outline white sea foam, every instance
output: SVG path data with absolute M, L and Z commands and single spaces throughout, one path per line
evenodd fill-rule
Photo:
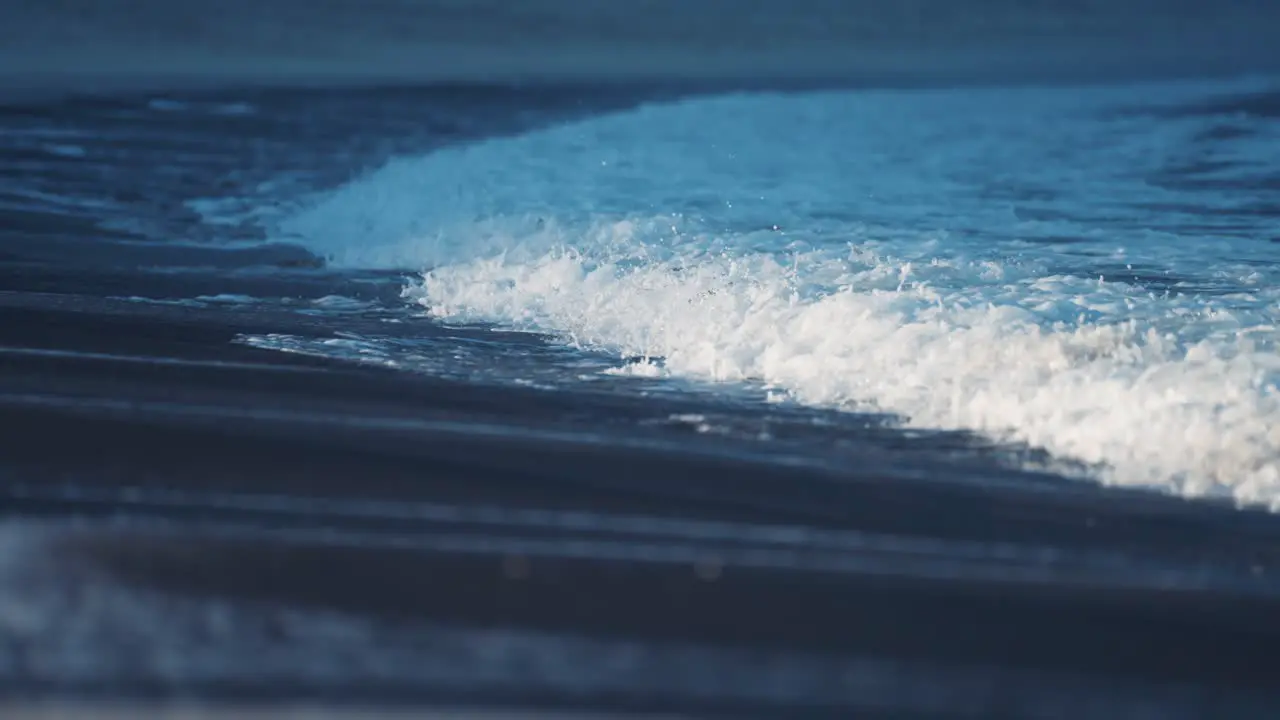
M 928 285 L 886 290 L 876 287 L 886 268 L 876 265 L 841 276 L 843 289 L 808 296 L 792 270 L 766 255 L 681 266 L 672 261 L 625 271 L 615 264 L 591 265 L 572 253 L 552 253 L 530 264 L 490 259 L 435 269 L 406 293 L 441 318 L 498 320 L 555 332 L 576 343 L 663 358 L 669 371 L 719 380 L 758 379 L 805 402 L 870 407 L 900 414 L 913 425 L 976 430 L 1047 449 L 1065 457 L 1105 466 L 1103 476 L 1118 483 L 1166 486 L 1188 494 L 1229 494 L 1243 501 L 1273 503 L 1280 493 L 1280 405 L 1273 386 L 1280 363 L 1269 348 L 1260 349 L 1249 333 L 1209 327 L 1217 322 L 1233 325 L 1230 313 L 1190 320 L 1133 288 L 1064 277 L 1000 280 L 945 294 Z M 1039 315 L 1066 303 L 1086 315 L 1111 305 L 1131 309 L 1136 319 L 1046 323 Z M 1181 340 L 1178 332 L 1204 335 L 1195 343 Z
M 552 334 L 570 343 L 653 359 L 626 371 L 663 372 L 722 381 L 754 380 L 806 403 L 888 411 L 912 426 L 974 430 L 998 439 L 1035 446 L 1094 467 L 1100 480 L 1280 507 L 1279 312 L 1274 251 L 1247 234 L 1212 239 L 1164 225 L 1150 206 L 1214 200 L 1146 182 L 1148 175 L 1177 160 L 1201 121 L 1140 118 L 1098 112 L 1131 95 L 1100 93 L 851 94 L 725 98 L 656 107 L 395 162 L 346 186 L 280 226 L 342 264 L 428 268 L 405 295 L 443 320 L 483 320 Z M 1175 101 L 1190 89 L 1152 90 L 1148 101 Z

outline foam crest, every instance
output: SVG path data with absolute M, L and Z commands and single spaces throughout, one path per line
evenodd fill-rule
M 1125 286 L 1111 287 L 1068 303 L 1076 310 L 1106 302 L 1128 304 L 1142 320 L 1060 321 L 1062 286 L 1078 284 L 1074 278 L 993 279 L 985 296 L 973 288 L 949 293 L 923 283 L 885 289 L 884 278 L 902 274 L 902 267 L 881 265 L 845 273 L 827 291 L 806 284 L 803 266 L 786 266 L 770 255 L 663 262 L 636 267 L 588 260 L 577 252 L 550 252 L 534 262 L 510 262 L 498 257 L 434 269 L 405 293 L 439 318 L 458 321 L 488 320 L 554 333 L 576 344 L 660 359 L 665 371 L 720 381 L 756 380 L 786 392 L 803 402 L 889 411 L 915 426 L 979 431 L 999 440 L 1026 443 L 1095 467 L 1100 477 L 1114 483 L 1164 488 L 1192 496 L 1209 495 L 1280 507 L 1280 401 L 1275 392 L 1277 357 L 1245 334 L 1200 327 L 1201 340 L 1187 344 L 1175 331 L 1161 302 Z M 990 300 L 1002 294 L 1017 300 L 1016 304 Z

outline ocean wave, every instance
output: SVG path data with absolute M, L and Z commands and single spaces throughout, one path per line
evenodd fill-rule
M 1002 442 L 1030 445 L 1087 466 L 1103 481 L 1280 508 L 1280 361 L 1274 248 L 1248 226 L 1234 239 L 1181 228 L 1150 208 L 1157 201 L 1219 198 L 1156 186 L 1145 179 L 1178 160 L 1203 120 L 1134 118 L 1101 111 L 1134 97 L 1130 89 L 1088 93 L 818 94 L 800 97 L 742 96 L 657 105 L 526 135 L 400 159 L 323 197 L 279 226 L 337 264 L 426 268 L 404 295 L 443 321 L 483 321 L 552 335 L 569 344 L 650 359 L 645 369 L 716 381 L 754 381 L 805 403 L 891 413 L 910 426 L 977 431 Z M 1203 88 L 1147 88 L 1149 102 L 1183 103 Z
M 1276 333 L 1274 325 L 1230 322 L 1230 328 L 1214 331 L 1218 317 L 1117 284 L 1108 285 L 1066 276 L 1004 280 L 995 270 L 991 282 L 948 293 L 924 283 L 885 290 L 883 279 L 904 273 L 905 265 L 885 264 L 841 275 L 841 289 L 818 293 L 804 284 L 804 266 L 788 266 L 767 255 L 687 263 L 670 261 L 627 270 L 613 263 L 589 263 L 572 252 L 552 253 L 532 263 L 488 259 L 431 270 L 405 294 L 441 319 L 496 321 L 553 333 L 576 344 L 659 358 L 667 371 L 719 381 L 758 380 L 808 403 L 890 411 L 916 427 L 980 430 L 996 438 L 1044 448 L 1060 456 L 1098 465 L 1102 477 L 1113 482 L 1166 488 L 1189 495 L 1226 495 L 1242 502 L 1275 504 L 1280 495 L 1280 397 L 1274 391 L 1280 365 L 1273 351 L 1251 338 Z M 1076 322 L 1047 320 L 1064 312 L 1079 312 Z

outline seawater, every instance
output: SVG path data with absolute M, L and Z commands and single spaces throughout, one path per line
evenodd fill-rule
M 733 94 L 651 104 L 521 134 L 398 156 L 340 186 L 297 199 L 293 209 L 268 223 L 271 238 L 303 244 L 335 267 L 411 271 L 402 300 L 438 322 L 475 323 L 548 335 L 568 347 L 616 355 L 615 373 L 686 378 L 730 388 L 750 384 L 778 401 L 886 414 L 903 427 L 972 431 L 997 443 L 1040 449 L 1089 480 L 1280 508 L 1280 329 L 1280 129 L 1274 84 L 1264 80 L 1104 87 Z

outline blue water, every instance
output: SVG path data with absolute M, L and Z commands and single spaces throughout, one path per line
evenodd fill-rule
M 549 334 L 567 346 L 616 354 L 616 372 L 759 386 L 774 400 L 889 414 L 907 427 L 975 431 L 996 441 L 1042 449 L 1094 480 L 1280 508 L 1280 358 L 1276 354 L 1280 268 L 1280 136 L 1269 81 L 1010 90 L 746 94 L 663 103 L 422 155 L 403 155 L 334 189 L 296 201 L 300 207 L 269 223 L 271 237 L 303 244 L 339 267 L 422 271 L 403 288 L 404 300 L 431 318 Z

